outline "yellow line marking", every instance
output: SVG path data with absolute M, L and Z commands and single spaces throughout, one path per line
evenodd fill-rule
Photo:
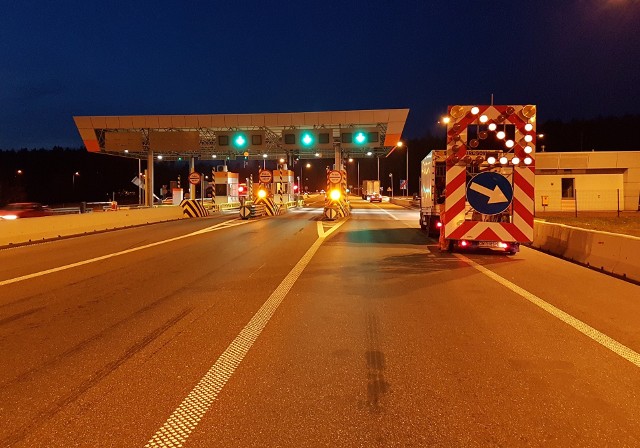
M 640 368 L 640 354 L 604 334 L 585 323 L 550 304 L 506 279 L 462 255 L 458 254 L 453 255 L 466 262 L 483 274 L 494 280 L 532 303 L 580 332 Z
M 232 220 L 221 223 L 184 235 L 156 242 L 126 250 L 113 253 L 90 259 L 85 260 L 70 264 L 37 272 L 6 280 L 0 281 L 0 286 L 3 286 L 34 278 L 89 264 L 115 257 L 154 247 L 205 233 L 248 223 L 249 221 L 241 221 L 237 218 Z M 237 220 L 239 222 L 233 222 Z
M 144 446 L 149 448 L 166 447 L 182 447 L 192 432 L 210 408 L 225 385 L 244 358 L 292 287 L 321 245 L 329 235 L 338 229 L 346 221 L 341 221 L 335 225 L 328 231 L 318 238 L 282 281 L 261 307 L 182 402 L 174 411 L 163 425 Z

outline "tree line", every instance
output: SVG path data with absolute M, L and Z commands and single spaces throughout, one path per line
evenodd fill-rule
M 130 181 L 138 175 L 138 159 L 116 157 L 87 152 L 84 148 L 68 148 L 54 147 L 50 148 L 11 150 L 0 150 L 0 205 L 12 202 L 33 201 L 56 205 L 84 201 L 107 201 L 113 199 L 126 202 L 137 202 L 137 187 Z M 537 151 L 553 152 L 594 151 L 640 151 L 640 146 L 636 140 L 636 129 L 640 129 L 640 115 L 626 115 L 621 117 L 601 117 L 590 120 L 577 120 L 566 122 L 551 120 L 538 125 L 537 132 L 544 137 L 538 138 Z M 393 172 L 394 191 L 399 192 L 399 181 L 406 177 L 406 150 L 398 149 L 387 157 L 379 160 L 361 160 L 358 164 L 359 180 L 374 179 L 378 176 L 378 166 L 383 186 L 390 182 L 388 174 Z M 405 142 L 409 149 L 409 186 L 411 193 L 417 191 L 420 161 L 432 150 L 445 148 L 445 134 L 437 136 L 428 133 L 422 137 L 409 139 Z M 155 164 L 155 190 L 181 177 L 183 187 L 188 187 L 187 179 L 189 168 L 187 161 Z M 325 166 L 333 161 L 314 161 L 314 170 L 304 170 L 304 175 L 311 177 L 307 184 L 313 190 L 322 188 Z M 252 173 L 256 173 L 263 163 L 259 161 L 229 161 L 230 170 L 239 172 L 242 179 Z M 213 162 L 198 161 L 195 166 L 199 172 L 210 173 Z M 354 164 L 348 166 L 349 184 L 356 185 L 356 170 Z M 295 166 L 289 168 L 298 174 L 301 170 Z M 147 164 L 143 160 L 142 169 Z

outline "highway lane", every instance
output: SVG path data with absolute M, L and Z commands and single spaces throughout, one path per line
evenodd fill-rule
M 354 200 L 354 214 L 318 246 L 318 236 L 333 226 L 317 222 L 321 211 L 309 209 L 255 222 L 244 222 L 225 217 L 155 225 L 0 252 L 0 281 L 174 238 L 180 239 L 50 274 L 0 286 L 0 351 L 4 361 L 0 370 L 0 446 L 143 446 L 160 429 L 264 303 L 272 300 L 308 250 L 316 249 L 254 343 L 231 373 L 215 372 L 226 377 L 224 386 L 193 429 L 189 428 L 184 446 L 632 446 L 638 444 L 640 377 L 638 367 L 477 269 L 484 267 L 636 351 L 640 351 L 638 287 L 526 248 L 513 257 L 483 253 L 443 254 L 417 228 L 417 212 Z M 216 225 L 218 230 L 181 237 Z

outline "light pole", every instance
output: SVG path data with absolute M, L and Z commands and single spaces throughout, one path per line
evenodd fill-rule
M 408 194 L 409 188 L 408 190 L 409 170 L 409 161 L 408 150 L 409 150 L 408 146 L 403 143 L 402 141 L 398 141 L 397 146 L 406 148 L 406 180 L 405 189 L 406 195 L 408 198 Z
M 301 163 L 300 170 L 301 172 L 299 184 L 300 184 L 300 193 L 303 194 L 304 194 L 303 187 L 303 182 L 304 178 L 303 173 L 303 167 L 306 166 L 307 169 L 311 168 L 312 165 L 309 163 L 307 163 L 303 166 Z
M 79 172 L 75 171 L 77 172 L 73 173 L 72 178 L 72 186 L 75 191 L 75 178 L 80 175 Z
M 445 148 L 443 149 L 447 149 L 448 141 L 448 124 L 450 123 L 451 119 L 448 115 L 443 117 L 442 117 L 440 121 L 437 123 L 443 124 L 445 127 Z
M 391 180 L 391 198 L 393 198 L 393 193 L 394 189 L 393 182 L 393 174 L 391 173 L 389 173 L 389 176 Z

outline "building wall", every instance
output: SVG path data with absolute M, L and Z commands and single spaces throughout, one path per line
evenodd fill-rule
M 535 188 L 536 192 L 536 211 L 574 211 L 577 202 L 578 210 L 586 211 L 617 210 L 619 196 L 621 207 L 624 194 L 624 187 L 623 174 L 569 174 L 537 175 Z M 574 191 L 563 200 L 562 193 L 562 178 L 567 179 L 574 179 L 573 185 Z M 543 206 L 543 197 L 547 197 L 547 207 Z
M 636 211 L 640 209 L 640 151 L 608 152 L 570 152 L 548 153 L 540 152 L 536 154 L 536 210 L 542 210 L 541 197 L 544 191 L 549 191 L 549 205 L 545 210 L 565 210 L 569 207 L 574 211 L 575 203 L 573 199 L 561 201 L 561 177 L 575 177 L 575 185 L 579 210 L 616 210 L 618 198 L 616 190 L 620 190 L 620 209 L 630 211 Z

